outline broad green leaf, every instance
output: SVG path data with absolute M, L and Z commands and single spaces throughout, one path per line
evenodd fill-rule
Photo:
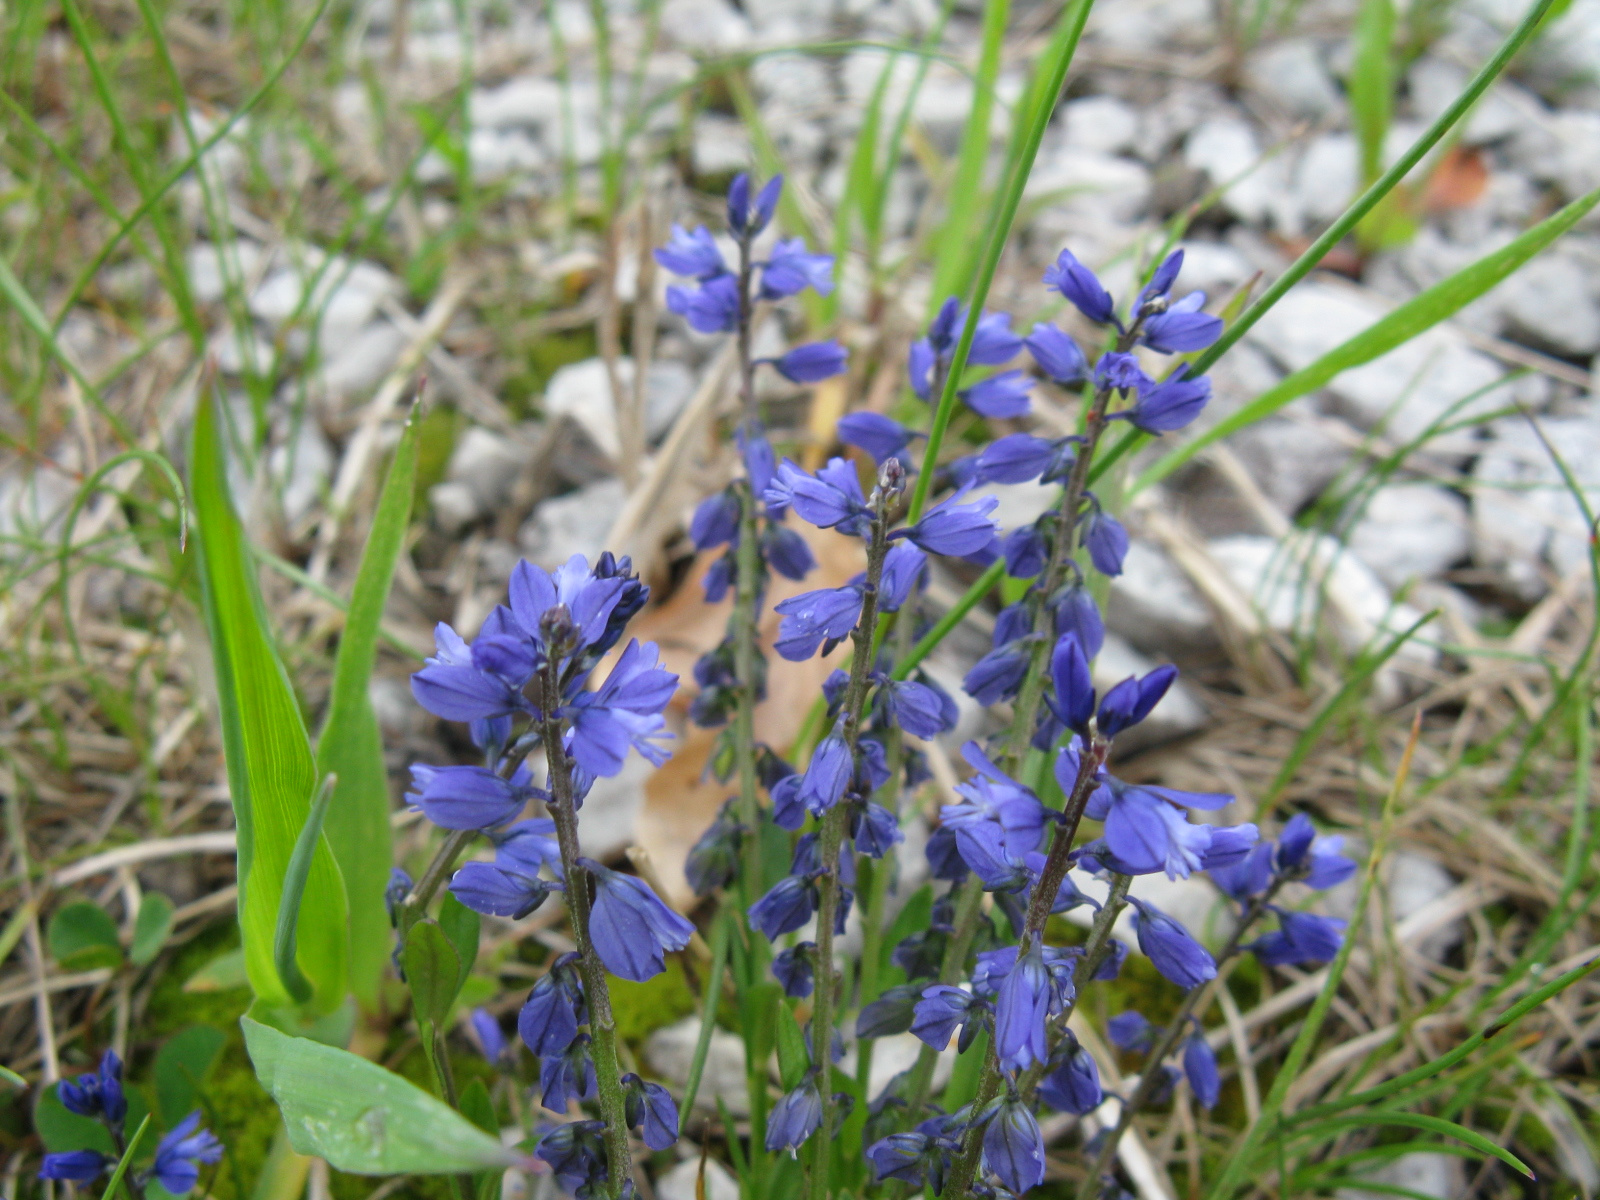
M 197 1025 L 181 1031 L 167 1040 L 158 1052 L 153 1070 L 157 1104 L 164 1125 L 170 1128 L 196 1108 L 205 1076 L 214 1064 L 226 1041 L 224 1033 L 213 1026 Z
M 306 1039 L 292 1037 L 247 1018 L 240 1020 L 258 1079 L 278 1104 L 295 1151 L 324 1158 L 339 1171 L 367 1175 L 460 1173 L 513 1165 L 519 1158 L 462 1115 L 408 1081 L 356 1055 Z
M 391 798 L 379 727 L 367 691 L 375 663 L 379 627 L 397 561 L 403 550 L 415 490 L 420 415 L 414 411 L 406 423 L 387 474 L 358 571 L 336 658 L 329 709 L 317 746 L 318 772 L 336 775 L 338 780 L 324 832 L 342 874 L 346 889 L 350 935 L 349 976 L 351 990 L 369 1009 L 375 1002 L 390 949 L 390 931 L 384 899 L 392 859 Z
M 175 910 L 171 900 L 162 892 L 150 891 L 144 893 L 136 919 L 129 958 L 135 965 L 143 966 L 152 962 L 170 936 Z
M 188 978 L 183 987 L 185 993 L 198 993 L 230 990 L 249 986 L 243 947 L 239 947 L 225 952 L 210 960 Z
M 1323 386 L 1345 370 L 1372 361 L 1450 317 L 1509 277 L 1589 213 L 1600 201 L 1600 188 L 1574 201 L 1504 246 L 1414 297 L 1306 367 L 1290 375 L 1252 401 L 1197 437 L 1165 455 L 1141 474 L 1128 489 L 1130 495 L 1160 481 L 1210 445 L 1274 413 L 1292 401 Z
M 453 894 L 446 889 L 437 918 L 442 931 L 457 954 L 460 963 L 457 991 L 464 985 L 477 959 L 481 922 L 480 915 L 459 902 Z
M 811 1065 L 805 1042 L 805 1038 L 788 1002 L 781 1000 L 775 1005 L 777 1052 L 781 1082 L 785 1092 L 795 1088 Z
M 407 980 L 413 999 L 415 1014 L 419 1022 L 427 1022 L 437 1029 L 445 1026 L 463 975 L 460 957 L 436 921 L 424 919 L 413 925 L 407 936 L 402 958 Z
M 767 981 L 746 989 L 741 1006 L 747 1052 L 752 1063 L 765 1063 L 775 1048 L 777 1036 L 777 1020 L 776 1009 L 783 1004 L 783 992 L 780 985 Z
M 276 652 L 243 529 L 229 496 L 216 399 L 208 387 L 197 406 L 190 456 L 190 477 L 202 598 L 216 675 L 221 731 L 238 834 L 239 918 L 248 978 L 258 998 L 271 1005 L 287 1005 L 292 999 L 274 964 L 275 930 L 285 872 L 308 813 L 317 776 L 306 729 L 293 689 Z M 312 1008 L 330 1012 L 345 996 L 347 933 L 345 887 L 325 839 L 314 855 L 299 916 L 296 962 L 313 989 Z
M 90 901 L 79 901 L 65 905 L 52 916 L 48 926 L 47 938 L 52 956 L 63 969 L 74 970 L 118 966 L 124 961 L 115 920 L 103 909 Z

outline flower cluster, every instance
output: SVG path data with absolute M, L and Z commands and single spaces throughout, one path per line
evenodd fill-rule
M 201 1114 L 195 1110 L 159 1139 L 152 1163 L 128 1176 L 139 1192 L 152 1180 L 174 1196 L 187 1195 L 199 1184 L 200 1165 L 220 1162 L 224 1146 L 212 1133 L 199 1127 Z M 69 1112 L 101 1122 L 119 1151 L 125 1150 L 124 1129 L 128 1108 L 122 1080 L 122 1061 L 109 1049 L 103 1056 L 98 1070 L 58 1084 L 57 1099 Z M 88 1183 L 113 1170 L 119 1159 L 91 1148 L 47 1154 L 39 1174 L 40 1179 Z
M 597 672 L 649 595 L 627 561 L 604 553 L 593 566 L 578 555 L 552 573 L 524 561 L 512 571 L 507 604 L 494 609 L 470 645 L 445 624 L 436 629 L 437 652 L 411 680 L 415 699 L 436 716 L 468 723 L 483 765 L 413 766 L 410 800 L 432 823 L 458 834 L 482 833 L 493 847 L 493 861 L 469 861 L 454 872 L 448 888 L 463 905 L 485 914 L 519 920 L 537 908 L 553 890 L 566 893 L 579 951 L 557 957 L 532 989 L 517 1021 L 520 1038 L 538 1058 L 542 1106 L 564 1114 L 571 1104 L 599 1099 L 603 1119 L 557 1125 L 546 1132 L 535 1152 L 579 1195 L 598 1195 L 626 1164 L 617 1162 L 599 1131 L 609 1123 L 641 1129 L 647 1146 L 661 1150 L 677 1140 L 677 1111 L 665 1088 L 619 1071 L 614 1046 L 594 1031 L 601 1013 L 609 1026 L 609 1003 L 604 972 L 632 981 L 647 981 L 665 969 L 665 954 L 685 947 L 694 929 L 644 882 L 580 855 L 576 814 L 596 779 L 617 775 L 631 750 L 657 765 L 666 760 L 664 711 L 677 688 L 677 676 L 660 667 L 656 646 L 632 640 L 618 653 L 602 681 Z M 474 1034 L 493 1061 L 510 1061 L 498 1025 L 485 1014 L 473 1017 Z M 537 782 L 528 755 L 543 749 L 545 777 Z M 521 817 L 530 801 L 540 802 L 549 817 Z

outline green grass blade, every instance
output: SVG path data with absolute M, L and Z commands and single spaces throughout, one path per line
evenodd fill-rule
M 1483 1154 L 1497 1158 L 1530 1179 L 1534 1178 L 1533 1171 L 1517 1157 L 1480 1134 L 1454 1122 L 1422 1114 L 1383 1110 L 1374 1110 L 1359 1114 L 1331 1118 L 1296 1130 L 1296 1136 L 1324 1136 L 1352 1128 L 1365 1128 L 1389 1125 L 1419 1129 L 1457 1139 Z
M 702 1023 L 684 1090 L 681 1108 L 685 1121 L 693 1109 L 707 1060 L 728 957 L 730 932 L 734 922 L 731 908 L 723 908 L 712 937 L 712 964 L 706 979 L 704 998 L 701 1015 Z
M 134 1155 L 138 1149 L 152 1121 L 152 1114 L 147 1112 L 135 1131 L 128 1139 L 126 1146 L 102 1194 L 108 1200 L 116 1195 L 124 1180 L 130 1167 Z M 129 1194 L 132 1198 L 137 1195 L 130 1187 Z
M 1381 174 L 1384 142 L 1391 123 L 1395 80 L 1393 57 L 1396 17 L 1393 0 L 1363 0 L 1355 29 L 1355 52 L 1349 85 L 1349 93 L 1352 121 L 1359 145 L 1362 185 L 1368 185 Z
M 991 138 L 990 129 L 1003 40 L 1010 13 L 1010 0 L 986 0 L 978 72 L 974 83 L 973 100 L 963 132 L 949 194 L 946 219 L 937 241 L 930 304 L 935 309 L 947 296 L 964 290 L 978 240 L 969 237 L 976 221 Z
M 1449 317 L 1503 281 L 1572 227 L 1600 202 L 1600 188 L 1572 202 L 1500 249 L 1436 284 L 1302 369 L 1291 374 L 1250 403 L 1195 438 L 1168 453 L 1136 478 L 1129 491 L 1135 493 L 1166 477 L 1211 444 L 1278 411 L 1293 400 L 1318 389 L 1346 369 L 1372 361 Z
M 201 593 L 215 671 L 226 766 L 238 832 L 239 920 L 249 979 L 257 996 L 268 1005 L 287 1005 L 293 1000 L 280 978 L 274 958 L 277 917 L 291 855 L 309 813 L 317 774 L 305 725 L 295 694 L 273 642 L 245 533 L 230 501 L 215 392 L 207 385 L 197 407 L 190 451 L 190 482 Z M 344 886 L 325 839 L 312 857 L 297 932 L 296 962 L 312 988 L 312 1008 L 319 1013 L 333 1010 L 345 995 L 347 935 Z
M 419 415 L 414 410 L 402 433 L 381 492 L 358 572 L 336 659 L 329 710 L 317 744 L 317 770 L 338 777 L 325 833 L 344 880 L 347 895 L 350 935 L 349 967 L 351 989 L 363 1004 L 373 1005 L 389 953 L 388 920 L 384 899 L 392 855 L 391 798 L 379 727 L 367 689 L 374 669 L 380 624 L 398 558 L 403 550 L 414 495 L 418 452 Z

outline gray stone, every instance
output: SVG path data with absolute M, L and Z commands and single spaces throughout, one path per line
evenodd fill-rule
M 1436 579 L 1471 553 L 1468 505 L 1460 496 L 1444 488 L 1427 482 L 1399 482 L 1382 486 L 1372 493 L 1348 539 L 1349 548 L 1388 586 L 1397 590 L 1415 579 Z
M 1549 172 L 1550 181 L 1556 184 L 1568 200 L 1576 199 L 1600 186 L 1600 112 L 1583 110 L 1564 110 L 1551 115 L 1549 126 L 1556 143 L 1556 153 Z
M 1335 479 L 1352 455 L 1348 444 L 1329 433 L 1328 419 L 1318 416 L 1308 399 L 1293 402 L 1276 415 L 1264 418 L 1231 435 L 1227 443 L 1264 494 L 1285 514 L 1295 514 Z
M 519 543 L 525 555 L 538 565 L 553 569 L 575 554 L 582 554 L 591 560 L 605 549 L 604 540 L 626 498 L 626 489 L 619 479 L 608 479 L 591 484 L 576 491 L 543 501 L 519 533 Z
M 472 488 L 467 483 L 446 481 L 435 485 L 428 490 L 429 506 L 434 523 L 445 533 L 454 536 L 481 516 L 481 510 Z
M 1068 145 L 1100 154 L 1121 154 L 1131 149 L 1138 137 L 1139 117 L 1137 111 L 1120 99 L 1107 95 L 1080 98 L 1069 102 L 1061 108 L 1065 139 Z
M 471 426 L 462 433 L 454 446 L 446 473 L 446 481 L 464 485 L 470 490 L 477 505 L 477 515 L 488 514 L 506 500 L 527 458 L 527 449 L 520 440 L 477 426 Z
M 1337 1200 L 1383 1200 L 1396 1194 L 1396 1189 L 1404 1189 L 1405 1194 L 1434 1197 L 1438 1200 L 1456 1200 L 1465 1194 L 1467 1183 L 1463 1160 L 1457 1156 L 1431 1151 L 1415 1151 L 1400 1156 L 1373 1170 L 1361 1173 L 1361 1178 L 1381 1186 L 1377 1189 L 1357 1188 L 1340 1188 L 1335 1193 Z
M 1179 245 L 1185 255 L 1178 283 L 1182 290 L 1202 290 L 1214 299 L 1230 292 L 1247 281 L 1255 271 L 1247 258 L 1235 248 L 1219 242 L 1185 241 Z
M 286 435 L 269 451 L 267 469 L 276 491 L 284 518 L 292 529 L 299 526 L 318 509 L 329 485 L 334 464 L 332 448 L 316 422 L 304 415 L 291 423 Z
M 1342 413 L 1363 430 L 1382 424 L 1392 440 L 1409 441 L 1419 437 L 1464 398 L 1482 391 L 1474 400 L 1454 410 L 1453 421 L 1487 413 L 1506 404 L 1506 393 L 1491 386 L 1505 375 L 1496 362 L 1473 350 L 1449 326 L 1435 326 L 1379 358 L 1340 373 L 1326 386 Z M 1381 298 L 1360 289 L 1314 279 L 1293 289 L 1257 323 L 1248 336 L 1287 371 L 1298 371 L 1387 315 L 1389 307 Z M 1470 453 L 1470 438 L 1458 436 L 1452 440 L 1436 437 L 1433 447 L 1449 452 Z
M 1150 194 L 1151 176 L 1148 168 L 1134 160 L 1057 144 L 1047 152 L 1042 151 L 1026 186 L 1026 196 L 1049 201 L 1033 222 L 1042 235 L 1058 241 L 1072 235 L 1075 246 L 1081 245 L 1078 232 L 1085 225 L 1098 228 L 1087 235 L 1106 241 L 1107 226 L 1119 229 L 1143 215 Z
M 548 166 L 550 159 L 544 147 L 529 133 L 521 129 L 477 128 L 469 134 L 467 148 L 472 177 L 476 182 L 494 182 L 526 176 L 530 181 Z
M 1552 567 L 1558 575 L 1567 576 L 1588 561 L 1588 531 L 1581 510 L 1545 446 L 1524 420 L 1510 419 L 1495 423 L 1493 437 L 1474 466 L 1471 500 L 1473 556 L 1478 565 L 1502 571 L 1512 589 L 1531 600 L 1546 591 L 1545 571 Z M 1554 418 L 1542 421 L 1541 428 L 1581 485 L 1591 507 L 1600 507 L 1600 427 L 1589 418 Z
M 750 168 L 752 161 L 752 154 L 749 137 L 743 122 L 736 118 L 713 114 L 699 114 L 693 121 L 691 150 L 694 169 L 697 174 L 715 176 L 730 175 Z
M 191 289 L 197 302 L 201 304 L 215 304 L 224 297 L 229 278 L 249 287 L 261 265 L 263 250 L 258 244 L 242 239 L 235 239 L 225 247 L 210 242 L 198 242 L 191 246 L 185 256 Z
M 321 253 L 308 254 L 305 262 L 275 268 L 248 299 L 250 313 L 276 329 L 298 312 L 303 322 L 317 321 L 321 346 L 337 346 L 347 341 L 374 317 L 382 299 L 400 294 L 400 284 L 389 272 L 375 264 L 336 259 L 318 274 L 317 266 Z
M 324 347 L 325 357 L 320 373 L 321 382 L 334 396 L 349 397 L 362 395 L 372 390 L 393 369 L 406 345 L 407 339 L 400 329 L 386 319 L 369 323 L 342 345 Z
M 1574 258 L 1557 251 L 1542 255 L 1528 263 L 1497 288 L 1492 296 L 1514 336 L 1533 345 L 1563 356 L 1589 356 L 1600 350 L 1600 306 L 1591 291 L 1590 273 Z
M 1330 222 L 1341 214 L 1359 189 L 1359 151 L 1355 137 L 1347 133 L 1327 133 L 1313 139 L 1296 165 L 1293 178 L 1296 205 L 1304 219 L 1314 224 Z
M 737 1180 L 719 1161 L 709 1156 L 686 1159 L 656 1177 L 654 1184 L 656 1200 L 740 1200 L 740 1190 Z M 699 1183 L 703 1169 L 705 1182 L 703 1193 Z
M 971 498 L 994 496 L 999 503 L 991 515 L 1004 533 L 1034 522 L 1056 503 L 1060 495 L 1060 487 L 1055 484 L 1044 485 L 1034 481 L 1016 484 L 989 483 L 974 489 L 970 494 Z
M 1109 629 L 1124 638 L 1139 650 L 1149 653 L 1171 655 L 1210 649 L 1218 643 L 1214 616 L 1181 569 L 1161 549 L 1136 538 L 1130 544 L 1121 575 L 1112 579 L 1105 617 Z
M 1103 45 L 1118 50 L 1147 56 L 1154 44 L 1208 44 L 1216 37 L 1213 11 L 1203 0 L 1129 0 L 1124 3 L 1095 8 L 1091 12 L 1088 25 L 1090 36 Z
M 733 1116 L 748 1116 L 750 1111 L 743 1040 L 732 1033 L 716 1027 L 712 1032 L 700 1086 L 696 1096 L 696 1108 L 715 1113 L 719 1100 Z M 654 1073 L 681 1092 L 687 1083 L 702 1025 L 699 1017 L 691 1016 L 649 1034 L 643 1049 L 644 1058 Z
M 615 460 L 621 450 L 609 375 L 604 360 L 595 358 L 564 366 L 551 377 L 543 401 L 544 414 L 551 419 L 564 415 L 573 419 L 602 453 Z M 694 376 L 683 363 L 673 360 L 657 360 L 649 366 L 646 390 L 646 434 L 658 438 L 666 433 L 694 390 Z M 632 387 L 634 365 L 631 358 L 619 358 L 616 365 L 619 384 L 626 389 Z
M 503 130 L 515 128 L 545 130 L 553 130 L 559 127 L 562 99 L 561 86 L 555 79 L 542 75 L 531 74 L 517 77 L 497 87 L 476 89 L 470 99 L 470 122 L 473 129 Z
M 1246 68 L 1246 79 L 1264 101 L 1295 117 L 1317 120 L 1330 116 L 1340 108 L 1342 101 L 1340 93 L 1327 69 L 1318 46 L 1311 38 L 1291 38 L 1268 45 L 1252 54 Z
M 1281 156 L 1267 159 L 1252 127 L 1242 118 L 1227 116 L 1209 119 L 1192 131 L 1184 143 L 1183 160 L 1190 168 L 1204 172 L 1214 188 L 1224 188 L 1222 206 L 1241 220 L 1255 224 L 1267 223 L 1279 230 L 1298 234 L 1300 219 L 1288 181 L 1287 168 Z
M 742 48 L 752 40 L 751 24 L 744 15 L 722 0 L 666 0 L 661 9 L 661 32 L 669 44 L 693 51 L 728 51 Z

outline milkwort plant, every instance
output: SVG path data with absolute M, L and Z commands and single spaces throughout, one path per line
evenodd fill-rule
M 853 1007 L 860 1080 L 875 1038 L 910 1031 L 925 1044 L 915 1064 L 870 1100 L 862 1148 L 876 1183 L 926 1187 L 946 1195 L 1023 1193 L 1043 1180 L 1045 1160 L 1037 1106 L 1088 1115 L 1105 1100 L 1094 1060 L 1066 1027 L 1083 985 L 1115 977 L 1129 950 L 1111 931 L 1129 905 L 1139 950 L 1185 994 L 1176 1017 L 1159 1033 L 1137 1012 L 1113 1023 L 1113 1040 L 1149 1049 L 1146 1068 L 1114 1125 L 1091 1146 L 1082 1196 L 1118 1191 L 1111 1169 L 1117 1144 L 1136 1112 L 1170 1094 L 1180 1042 L 1183 1075 L 1202 1104 L 1215 1104 L 1221 1083 L 1211 1046 L 1198 1022 L 1219 962 L 1176 921 L 1130 890 L 1136 876 L 1210 871 L 1242 908 L 1222 959 L 1249 948 L 1266 965 L 1328 962 L 1342 941 L 1340 923 L 1275 903 L 1288 882 L 1329 887 L 1355 868 L 1298 816 L 1275 847 L 1260 842 L 1255 825 L 1220 827 L 1189 820 L 1188 810 L 1221 810 L 1232 797 L 1122 782 L 1105 768 L 1118 737 L 1147 718 L 1177 677 L 1165 666 L 1096 694 L 1089 668 L 1105 636 L 1089 573 L 1120 574 L 1128 534 L 1087 485 L 1102 435 L 1118 420 L 1155 435 L 1192 423 L 1210 397 L 1210 382 L 1180 366 L 1159 381 L 1146 373 L 1137 349 L 1177 355 L 1208 347 L 1222 332 L 1199 292 L 1173 297 L 1183 253 L 1164 259 L 1124 313 L 1090 270 L 1065 250 L 1043 281 L 1108 333 L 1109 345 L 1093 362 L 1063 329 L 1042 323 L 1020 338 L 1003 312 L 979 315 L 967 363 L 1003 368 L 1026 349 L 1044 378 L 1085 392 L 1081 433 L 1051 440 L 1017 432 L 947 464 L 923 463 L 945 495 L 911 521 L 904 500 L 916 434 L 882 414 L 854 413 L 839 422 L 839 438 L 871 456 L 876 474 L 865 488 L 853 462 L 835 458 L 813 475 L 784 460 L 760 496 L 769 515 L 785 513 L 863 542 L 865 572 L 843 587 L 810 591 L 779 604 L 778 654 L 800 661 L 850 640 L 850 665 L 823 684 L 828 727 L 801 771 L 767 756 L 770 807 L 718 818 L 691 854 L 689 875 L 701 892 L 734 883 L 753 927 L 774 944 L 769 970 L 790 997 L 810 1000 L 807 1070 L 751 1134 L 767 1152 L 807 1153 L 810 1197 L 823 1200 L 852 1097 L 832 1090 L 842 1014 Z M 983 564 L 1003 555 L 1009 575 L 1032 583 L 996 620 L 993 649 L 966 676 L 963 688 L 983 707 L 1011 707 L 1004 733 L 961 750 L 974 773 L 941 812 L 925 850 L 932 878 L 948 883 L 925 928 L 911 930 L 889 952 L 909 982 L 879 990 L 876 969 L 900 829 L 899 803 L 927 774 L 902 734 L 929 739 L 955 726 L 956 703 L 924 674 L 896 669 L 919 628 L 919 598 L 931 554 Z M 967 312 L 951 297 L 909 352 L 912 390 L 926 402 L 943 392 Z M 962 1052 L 983 1038 L 983 1064 L 971 1102 L 948 1114 L 929 1101 L 936 1056 L 955 1037 Z M 1059 501 L 1032 525 L 1002 532 L 993 521 L 995 499 L 970 494 L 976 485 L 1036 481 L 1060 484 Z M 761 820 L 791 835 L 791 871 L 774 883 L 740 878 L 736 843 Z M 982 417 L 1026 416 L 1032 379 L 1015 367 L 960 386 L 957 395 Z M 1099 910 L 1082 945 L 1056 946 L 1045 938 L 1048 917 L 1084 906 Z M 861 969 L 840 975 L 834 943 L 863 896 Z M 1053 810 L 1022 779 L 1050 764 L 1065 800 Z M 1084 894 L 1067 874 L 1075 866 L 1107 883 L 1104 902 Z M 1269 914 L 1280 929 L 1246 943 L 1248 933 Z M 1083 818 L 1102 823 L 1099 837 L 1078 843 Z
M 415 886 L 398 871 L 392 891 L 402 940 L 448 874 L 450 892 L 462 905 L 484 914 L 520 920 L 558 891 L 565 897 L 575 950 L 557 957 L 531 991 L 517 1019 L 519 1037 L 540 1060 L 541 1104 L 555 1114 L 592 1101 L 599 1115 L 548 1126 L 534 1149 L 567 1191 L 581 1197 L 619 1197 L 633 1189 L 630 1130 L 637 1130 L 652 1151 L 670 1147 L 678 1138 L 678 1112 L 667 1090 L 621 1068 L 607 976 L 644 981 L 664 971 L 664 954 L 685 948 L 694 928 L 640 879 L 608 869 L 580 853 L 577 814 L 596 779 L 617 775 L 631 751 L 658 765 L 666 760 L 664 710 L 677 687 L 677 676 L 660 667 L 656 646 L 630 639 L 596 687 L 593 675 L 649 597 L 627 560 L 603 554 L 593 566 L 577 555 L 553 573 L 523 561 L 512 572 L 507 605 L 496 607 L 470 645 L 446 624 L 436 630 L 437 652 L 412 679 L 413 694 L 424 709 L 447 720 L 467 722 L 484 765 L 413 766 L 412 803 L 449 834 Z M 494 846 L 493 861 L 453 866 L 467 844 L 482 835 Z M 480 1016 L 472 1024 L 486 1050 L 503 1062 L 503 1039 Z M 542 803 L 549 818 L 517 819 L 531 800 Z M 542 783 L 528 760 L 542 750 Z

